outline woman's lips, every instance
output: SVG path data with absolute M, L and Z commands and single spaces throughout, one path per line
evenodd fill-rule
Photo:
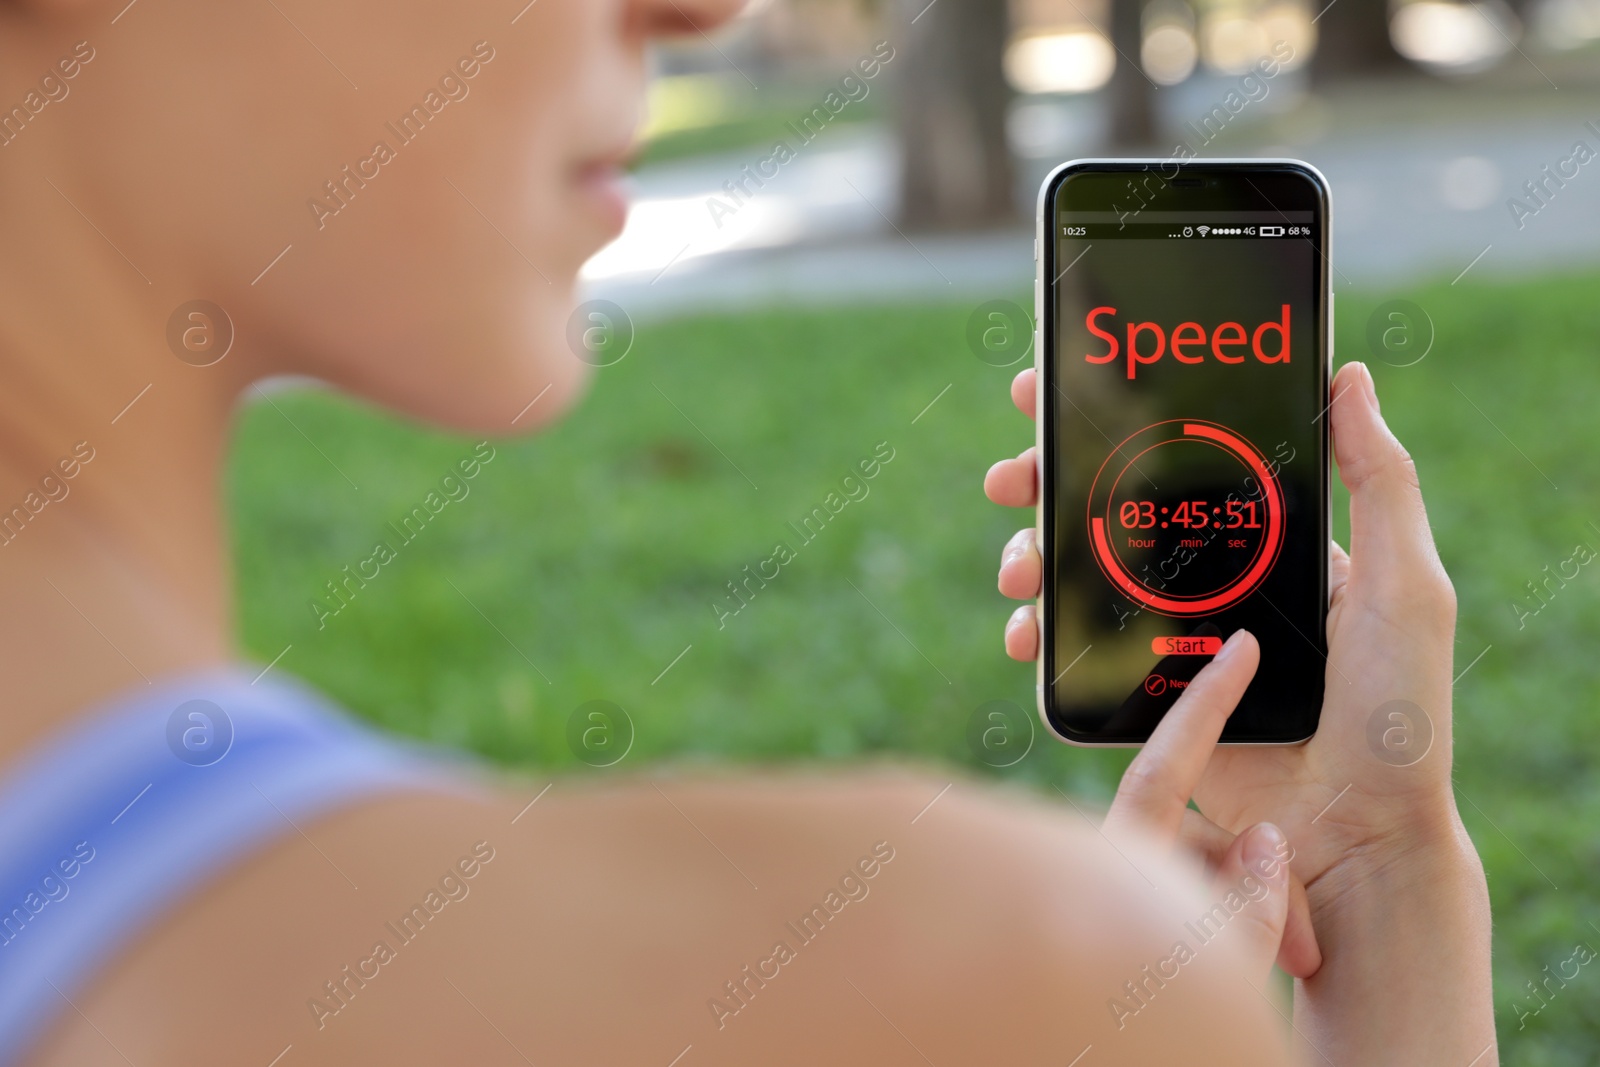
M 620 163 L 608 161 L 584 165 L 577 173 L 576 186 L 581 196 L 591 204 L 604 221 L 607 229 L 613 236 L 621 232 L 625 224 L 628 211 L 628 195 L 625 171 Z

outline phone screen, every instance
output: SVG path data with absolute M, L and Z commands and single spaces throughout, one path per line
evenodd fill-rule
M 1328 558 L 1326 188 L 1310 169 L 1286 164 L 1081 164 L 1058 177 L 1045 198 L 1043 265 L 1043 544 L 1046 582 L 1041 704 L 1053 729 L 1070 740 L 1094 743 L 1141 743 L 1230 634 L 1248 628 L 1262 646 L 1259 671 L 1224 731 L 1224 742 L 1294 742 L 1315 733 L 1325 673 Z

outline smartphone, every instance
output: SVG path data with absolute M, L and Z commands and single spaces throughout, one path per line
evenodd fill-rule
M 1247 628 L 1261 644 L 1260 667 L 1221 735 L 1226 743 L 1285 744 L 1305 741 L 1316 732 L 1324 685 L 1329 577 L 1329 366 L 1332 345 L 1328 183 L 1313 166 L 1295 160 L 1090 160 L 1067 162 L 1047 176 L 1039 197 L 1036 300 L 1040 486 L 1038 521 L 1043 567 L 1038 697 L 1042 721 L 1064 742 L 1089 745 L 1141 745 L 1226 638 Z

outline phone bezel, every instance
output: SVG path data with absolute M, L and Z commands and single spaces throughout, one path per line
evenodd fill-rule
M 1054 334 L 1054 300 L 1047 300 L 1045 278 L 1055 276 L 1055 202 L 1058 189 L 1069 176 L 1087 172 L 1142 174 L 1156 168 L 1171 172 L 1166 180 L 1186 174 L 1247 177 L 1251 174 L 1293 172 L 1309 180 L 1318 195 L 1314 209 L 1323 239 L 1318 266 L 1321 300 L 1318 310 L 1319 368 L 1322 396 L 1329 393 L 1333 357 L 1332 206 L 1328 182 L 1316 167 L 1299 159 L 1279 158 L 1160 159 L 1152 158 L 1086 158 L 1065 162 L 1054 168 L 1041 183 L 1036 213 L 1035 286 L 1036 453 L 1039 466 L 1039 489 L 1036 518 L 1043 569 L 1037 608 L 1040 628 L 1040 648 L 1036 672 L 1037 711 L 1044 726 L 1058 740 L 1081 748 L 1142 747 L 1141 740 L 1103 740 L 1077 735 L 1056 718 L 1052 704 L 1054 687 L 1045 682 L 1054 666 L 1050 598 L 1054 572 L 1051 557 L 1053 500 L 1050 463 L 1051 419 L 1055 415 L 1048 345 Z M 1329 596 L 1331 561 L 1331 451 L 1330 418 L 1320 419 L 1322 458 L 1320 466 L 1322 539 L 1330 548 L 1321 558 L 1320 584 L 1326 609 Z M 1281 737 L 1240 739 L 1223 736 L 1222 744 L 1283 746 L 1306 743 L 1320 725 L 1320 711 L 1309 732 Z M 1326 610 L 1315 637 L 1326 658 Z M 1205 203 L 1190 207 L 1175 199 L 1169 210 L 1207 210 Z

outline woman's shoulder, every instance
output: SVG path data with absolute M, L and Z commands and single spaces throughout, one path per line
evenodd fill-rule
M 1233 972 L 1227 948 L 1200 946 L 1183 921 L 1204 909 L 1187 876 L 1157 853 L 1114 848 L 1072 807 L 923 769 L 876 768 L 850 773 L 781 772 L 507 781 L 477 796 L 419 793 L 380 796 L 303 823 L 166 917 L 104 973 L 52 1035 L 40 1063 L 94 1062 L 112 1039 L 135 1062 L 271 1062 L 430 1062 L 484 1059 L 625 1062 L 881 1062 L 921 1052 L 936 1062 L 1066 1062 L 1092 1044 L 1097 1062 L 1147 1062 L 1155 1055 L 1183 1055 L 1187 1062 L 1285 1062 L 1268 1003 Z M 1177 973 L 1158 970 L 1184 939 L 1192 950 Z

